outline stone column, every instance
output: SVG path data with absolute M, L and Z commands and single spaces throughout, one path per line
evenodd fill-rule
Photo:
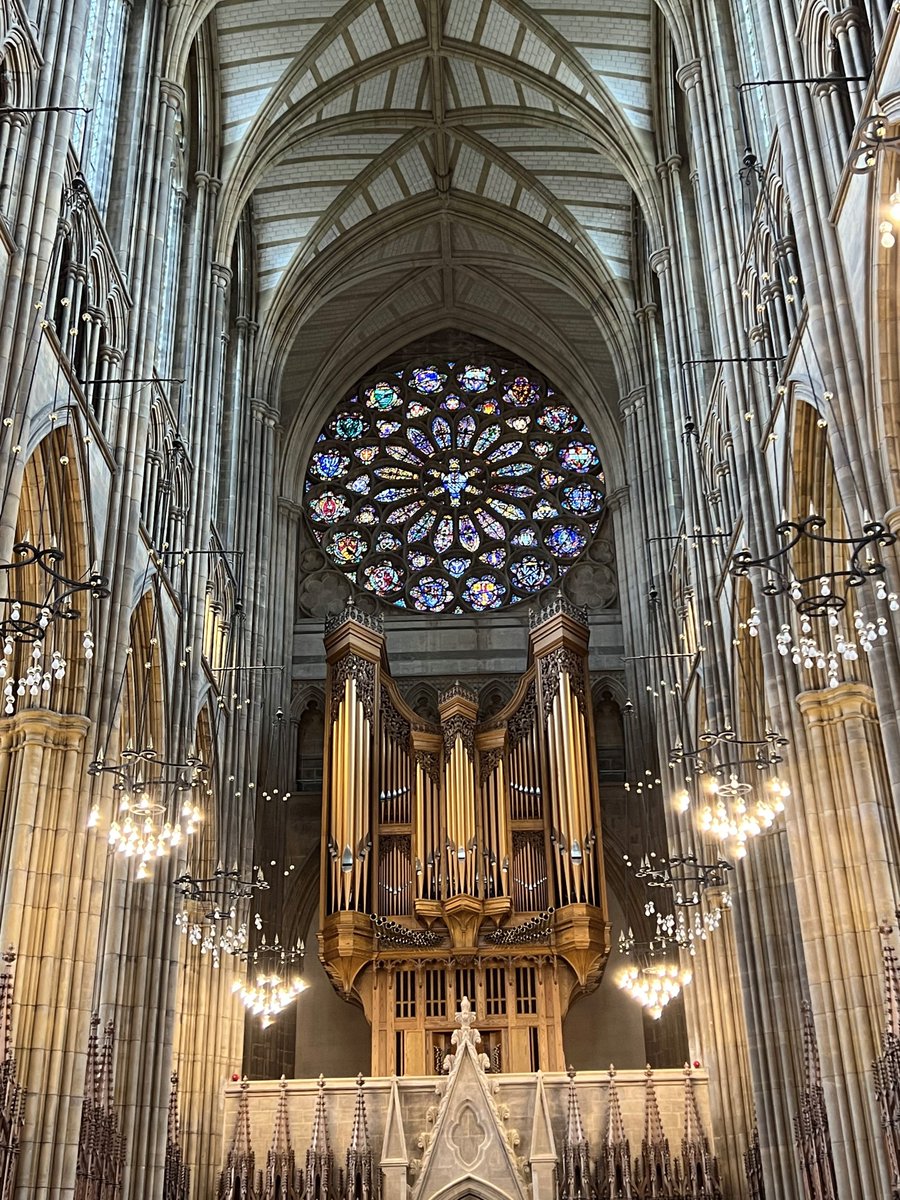
M 20 1078 L 28 1089 L 16 1195 L 21 1200 L 60 1200 L 73 1194 L 82 1093 L 106 856 L 106 847 L 86 834 L 87 792 L 82 786 L 83 752 L 90 722 L 84 717 L 25 708 L 0 723 L 0 789 L 13 809 L 0 910 L 0 942 L 16 947 L 18 955 L 16 987 L 16 1036 Z
M 830 1126 L 838 1194 L 874 1200 L 887 1194 L 888 1186 L 870 1068 L 878 1050 L 882 1008 L 878 924 L 896 905 L 893 883 L 897 859 L 892 826 L 884 807 L 889 794 L 872 688 L 856 681 L 833 688 L 802 693 L 796 698 L 808 735 L 808 759 L 797 768 L 808 779 L 802 802 L 787 807 L 787 823 L 797 900 Z

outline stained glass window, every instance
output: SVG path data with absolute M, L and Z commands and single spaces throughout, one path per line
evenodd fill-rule
M 605 487 L 598 450 L 577 410 L 530 367 L 465 357 L 417 360 L 404 369 L 374 373 L 335 409 L 316 441 L 305 483 L 307 517 L 328 560 L 358 586 L 388 603 L 416 611 L 439 613 L 487 612 L 515 604 L 554 584 L 586 550 L 603 514 Z

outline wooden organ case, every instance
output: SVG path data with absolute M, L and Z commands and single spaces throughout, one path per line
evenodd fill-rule
M 510 704 L 499 714 L 479 724 L 476 697 L 459 684 L 440 696 L 440 726 L 423 721 L 404 701 L 390 675 L 380 621 L 349 607 L 326 626 L 328 688 L 324 764 L 320 958 L 339 993 L 362 1004 L 372 1027 L 372 1074 L 420 1075 L 440 1071 L 462 995 L 470 998 L 493 1069 L 503 1071 L 564 1070 L 562 1022 L 573 997 L 598 986 L 609 950 L 594 734 L 587 666 L 588 628 L 584 615 L 560 598 L 533 618 L 528 665 Z

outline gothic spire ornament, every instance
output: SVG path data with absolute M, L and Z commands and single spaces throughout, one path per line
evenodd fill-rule
M 178 1111 L 178 1075 L 174 1072 L 171 1078 L 171 1086 L 167 1124 L 167 1138 L 163 1190 L 163 1200 L 189 1200 L 190 1192 L 190 1168 L 184 1163 L 180 1137 L 180 1125 Z
M 885 1025 L 883 1033 L 881 1053 L 873 1064 L 876 1100 L 881 1114 L 881 1121 L 891 1180 L 891 1200 L 900 1200 L 900 968 L 892 938 L 893 929 L 887 922 L 880 925 L 884 979 Z
M 681 1161 L 681 1186 L 684 1200 L 722 1200 L 723 1194 L 720 1185 L 717 1158 L 711 1153 L 697 1105 L 690 1065 L 684 1067 L 685 1085 L 684 1102 L 685 1106 Z
M 363 1093 L 364 1079 L 361 1073 L 356 1078 L 357 1090 L 351 1138 L 346 1157 L 345 1186 L 345 1200 L 377 1200 L 380 1192 L 379 1182 L 381 1173 L 376 1169 L 369 1140 L 366 1107 Z
M 799 1110 L 795 1117 L 795 1143 L 798 1148 L 804 1189 L 807 1200 L 837 1200 L 835 1176 L 816 1036 L 810 1002 L 804 1001 L 802 1005 L 805 1085 L 801 1096 Z
M 259 1181 L 255 1166 L 255 1155 L 252 1148 L 249 1113 L 248 1081 L 246 1077 L 242 1080 L 238 1111 L 224 1168 L 220 1175 L 216 1200 L 231 1200 L 235 1195 L 244 1200 L 259 1200 Z
M 125 1139 L 118 1129 L 118 1118 L 113 1101 L 115 1036 L 113 1022 L 107 1022 L 101 1043 L 99 1039 L 100 1016 L 94 1013 L 91 1021 L 85 1079 L 85 1086 L 78 1146 L 74 1196 L 75 1200 L 119 1200 L 122 1193 L 125 1161 Z
M 262 1200 L 298 1200 L 298 1184 L 294 1150 L 292 1145 L 287 1110 L 287 1087 L 285 1077 L 281 1076 L 279 1098 L 271 1146 L 268 1152 L 264 1179 Z
M 567 1121 L 564 1142 L 559 1194 L 560 1200 L 596 1200 L 597 1192 L 592 1178 L 589 1145 L 584 1129 L 575 1083 L 576 1071 L 570 1066 L 568 1073 Z
M 303 1194 L 304 1200 L 329 1200 L 332 1194 L 333 1158 L 328 1137 L 324 1078 L 321 1074 L 318 1079 L 318 1091 L 310 1142 L 307 1151 L 303 1183 L 304 1187 Z
M 631 1173 L 630 1146 L 625 1130 L 615 1077 L 616 1072 L 611 1064 L 609 1070 L 607 1123 L 598 1174 L 599 1193 L 603 1200 L 630 1200 L 634 1196 Z
M 12 1041 L 13 965 L 16 956 L 11 947 L 2 956 L 4 968 L 0 975 L 0 1047 L 3 1056 L 0 1062 L 0 1200 L 12 1200 L 19 1148 L 19 1132 L 24 1120 L 25 1089 L 17 1080 L 17 1067 Z
M 669 1142 L 663 1129 L 653 1077 L 653 1072 L 649 1065 L 645 1068 L 645 1103 L 644 1132 L 640 1155 L 635 1164 L 635 1178 L 637 1185 L 637 1194 L 644 1200 L 659 1200 L 673 1195 L 674 1184 L 673 1167 Z
M 743 1156 L 744 1170 L 749 1200 L 765 1200 L 765 1193 L 761 1151 L 758 1128 L 754 1127 L 751 1136 L 749 1145 Z

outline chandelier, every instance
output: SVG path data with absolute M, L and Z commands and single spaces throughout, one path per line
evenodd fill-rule
M 175 879 L 172 884 L 182 899 L 182 907 L 175 915 L 175 923 L 190 944 L 198 947 L 202 956 L 210 956 L 214 968 L 219 969 L 222 954 L 243 955 L 249 944 L 249 907 L 246 903 L 255 893 L 270 888 L 260 867 L 250 878 L 243 879 L 237 862 L 227 871 L 220 860 L 213 875 L 208 877 L 194 877 L 187 871 Z M 262 930 L 262 918 L 257 911 L 252 919 L 257 930 Z
M 900 610 L 900 596 L 889 589 L 885 578 L 886 568 L 876 556 L 876 548 L 893 546 L 897 538 L 884 524 L 865 515 L 861 537 L 839 538 L 825 534 L 826 519 L 814 513 L 802 520 L 780 522 L 775 532 L 785 543 L 774 553 L 755 558 L 746 547 L 734 554 L 731 571 L 735 577 L 747 577 L 753 567 L 763 572 L 762 594 L 773 597 L 786 596 L 792 606 L 787 618 L 782 620 L 774 641 L 779 654 L 804 670 L 824 672 L 831 688 L 839 684 L 841 664 L 857 661 L 861 652 L 868 655 L 889 630 L 884 612 L 866 613 L 862 602 L 864 584 L 873 583 L 875 602 L 891 611 Z M 746 625 L 749 636 L 758 638 L 763 619 L 759 609 L 753 607 Z M 797 565 L 796 551 L 809 561 L 825 564 L 818 571 Z
M 655 961 L 651 959 L 642 964 L 630 963 L 621 969 L 616 978 L 617 985 L 646 1009 L 651 1017 L 659 1020 L 665 1008 L 692 980 L 691 972 L 672 963 Z
M 64 553 L 56 546 L 40 547 L 32 543 L 27 535 L 13 546 L 13 562 L 0 564 L 0 571 L 5 572 L 7 594 L 0 597 L 0 641 L 3 647 L 0 662 L 4 715 L 10 715 L 15 711 L 17 700 L 27 695 L 33 698 L 50 691 L 53 682 L 65 678 L 68 663 L 59 646 L 47 646 L 48 634 L 62 628 L 59 623 L 75 620 L 80 614 L 71 601 L 79 593 L 87 593 L 95 599 L 105 598 L 109 593 L 105 578 L 93 571 L 86 581 L 69 578 L 63 571 Z M 82 646 L 85 659 L 92 660 L 94 647 L 92 632 L 87 628 L 82 635 Z M 25 598 L 25 580 L 32 584 L 26 588 L 33 595 L 43 595 L 39 600 Z M 15 587 L 14 580 L 23 581 L 23 586 Z M 24 648 L 30 644 L 31 650 L 26 656 Z
M 136 749 L 130 740 L 117 760 L 108 764 L 101 756 L 88 765 L 88 775 L 110 775 L 114 778 L 113 791 L 118 797 L 116 812 L 108 830 L 108 843 L 114 854 L 137 863 L 136 878 L 148 878 L 153 861 L 167 855 L 196 831 L 203 817 L 196 796 L 203 787 L 208 795 L 210 790 L 205 783 L 205 768 L 201 759 L 191 752 L 180 762 L 161 760 L 151 745 Z M 100 818 L 99 804 L 95 803 L 89 814 L 88 827 L 96 827 Z
M 725 844 L 735 858 L 745 858 L 748 841 L 771 826 L 791 794 L 789 787 L 773 770 L 783 760 L 780 750 L 789 742 L 767 725 L 762 739 L 740 739 L 734 729 L 727 726 L 721 730 L 706 729 L 699 735 L 699 747 L 687 749 L 679 742 L 669 751 L 669 765 L 671 769 L 687 768 L 683 778 L 684 788 L 674 797 L 677 811 L 686 812 L 692 805 L 692 793 L 700 782 L 697 810 L 699 831 Z
M 305 951 L 304 941 L 300 939 L 291 947 L 283 946 L 276 933 L 273 943 L 268 943 L 264 933 L 261 940 L 252 951 L 241 952 L 240 956 L 248 963 L 248 977 L 246 981 L 237 979 L 231 989 L 240 999 L 246 1009 L 254 1016 L 259 1016 L 262 1028 L 267 1029 L 282 1011 L 309 987 L 300 975 Z

